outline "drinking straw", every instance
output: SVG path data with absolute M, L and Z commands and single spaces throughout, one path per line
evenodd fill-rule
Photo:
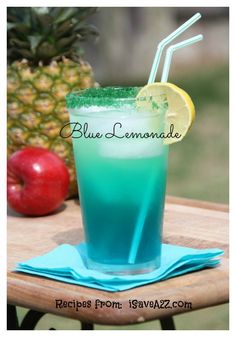
M 135 263 L 137 253 L 141 238 L 144 225 L 146 218 L 147 213 L 151 195 L 152 195 L 152 192 L 156 177 L 156 171 L 152 173 L 148 182 L 146 191 L 144 197 L 144 201 L 141 206 L 137 221 L 135 225 L 134 235 L 132 239 L 131 248 L 129 254 L 128 263 L 132 264 Z
M 203 35 L 199 34 L 199 35 L 193 37 L 189 39 L 183 41 L 174 45 L 171 45 L 167 50 L 164 64 L 163 69 L 161 80 L 161 82 L 167 82 L 170 66 L 172 58 L 174 51 L 190 45 L 197 42 L 201 41 L 203 39 Z
M 165 38 L 158 44 L 156 53 L 154 59 L 150 74 L 148 81 L 148 84 L 151 83 L 155 82 L 155 80 L 160 61 L 162 53 L 166 45 L 170 43 L 170 42 L 181 34 L 192 25 L 201 18 L 201 14 L 200 13 L 196 13 L 196 14 L 178 28 L 173 32 Z
M 145 222 L 149 204 L 152 193 L 153 187 L 155 182 L 156 172 L 153 172 L 148 182 L 146 192 L 144 196 L 144 201 L 140 209 L 138 216 L 137 222 L 135 225 L 134 235 L 132 239 L 131 247 L 128 259 L 128 263 L 132 264 L 135 263 L 136 258 L 142 234 L 143 229 Z M 203 36 L 200 34 L 198 35 L 174 45 L 170 46 L 167 51 L 162 74 L 161 82 L 166 82 L 168 79 L 170 65 L 173 54 L 174 51 L 202 40 Z

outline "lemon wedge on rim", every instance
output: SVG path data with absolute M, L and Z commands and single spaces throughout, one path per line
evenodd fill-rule
M 178 133 L 179 137 L 169 138 L 164 138 L 164 144 L 168 145 L 174 143 L 181 141 L 185 136 L 190 128 L 195 118 L 195 108 L 190 96 L 182 89 L 175 85 L 167 82 L 164 83 L 160 82 L 145 85 L 139 92 L 136 98 L 136 103 L 138 108 L 146 109 L 150 111 L 154 109 L 153 107 L 160 105 L 160 101 L 161 99 L 163 104 L 166 99 L 167 110 L 166 114 L 165 131 L 165 136 L 169 133 L 172 128 L 173 131 L 173 135 Z

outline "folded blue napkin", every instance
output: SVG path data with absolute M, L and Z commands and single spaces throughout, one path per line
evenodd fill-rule
M 125 290 L 170 278 L 183 274 L 205 268 L 217 266 L 220 262 L 218 257 L 223 254 L 223 250 L 217 249 L 195 249 L 167 244 L 162 244 L 162 253 L 161 266 L 157 269 L 149 273 L 134 275 L 111 275 L 93 270 L 87 268 L 85 263 L 86 249 L 86 244 L 82 243 L 76 246 L 65 244 L 61 245 L 44 255 L 33 258 L 18 264 L 15 270 L 26 273 L 33 274 L 49 278 L 68 283 L 76 284 L 88 287 L 112 292 Z

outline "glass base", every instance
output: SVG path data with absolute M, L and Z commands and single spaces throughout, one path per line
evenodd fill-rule
M 108 264 L 104 264 L 96 262 L 87 257 L 86 260 L 88 269 L 90 269 L 94 270 L 108 274 L 119 275 L 128 275 L 143 274 L 151 272 L 156 269 L 160 267 L 160 258 L 148 262 L 137 264 L 126 264 L 120 265 Z

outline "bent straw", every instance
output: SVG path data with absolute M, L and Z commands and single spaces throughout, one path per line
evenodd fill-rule
M 174 51 L 190 45 L 197 42 L 201 41 L 203 39 L 203 35 L 200 34 L 198 35 L 171 46 L 167 49 L 164 65 L 161 80 L 161 82 L 167 82 L 171 62 Z
M 154 82 L 155 80 L 160 61 L 162 53 L 166 45 L 170 43 L 171 41 L 177 37 L 192 25 L 201 18 L 201 14 L 200 13 L 196 13 L 196 14 L 178 28 L 168 36 L 165 38 L 158 44 L 157 49 L 154 60 L 151 70 L 150 75 L 148 80 L 148 84 Z
M 128 263 L 132 264 L 135 263 L 136 258 L 141 238 L 143 229 L 145 223 L 148 207 L 152 193 L 153 188 L 155 180 L 156 172 L 153 172 L 149 180 L 145 195 L 144 196 L 144 201 L 138 215 L 138 219 L 135 228 L 134 235 L 132 240 L 131 247 L 128 259 Z M 161 82 L 166 82 L 168 78 L 171 60 L 174 51 L 199 41 L 203 39 L 203 37 L 200 33 L 199 35 L 171 46 L 167 50 Z

